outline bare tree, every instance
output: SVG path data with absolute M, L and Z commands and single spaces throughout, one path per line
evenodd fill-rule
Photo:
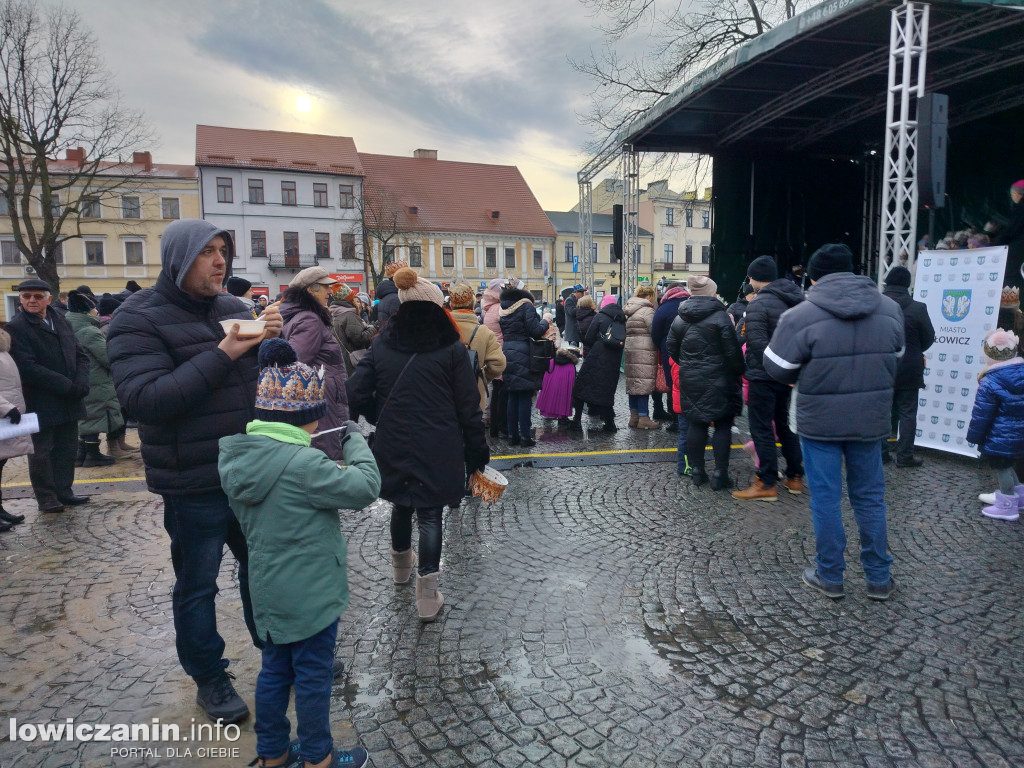
M 4 77 L 0 94 L 0 194 L 11 222 L 15 244 L 35 270 L 58 293 L 60 281 L 56 264 L 64 241 L 81 236 L 81 218 L 96 212 L 96 206 L 132 184 L 132 165 L 120 163 L 131 160 L 132 149 L 150 144 L 153 137 L 141 113 L 123 107 L 118 93 L 97 52 L 97 41 L 75 12 L 57 7 L 42 13 L 36 4 L 19 0 L 1 0 L 0 5 L 0 62 Z M 69 149 L 80 158 L 77 162 L 54 162 Z
M 368 178 L 364 183 L 362 194 L 357 202 L 361 215 L 361 227 L 363 243 L 363 261 L 375 290 L 384 277 L 386 264 L 398 258 L 398 249 L 409 244 L 414 238 L 407 210 L 390 190 L 375 185 Z
M 595 154 L 613 145 L 616 135 L 690 78 L 740 45 L 755 38 L 796 14 L 798 4 L 807 4 L 807 0 L 658 0 L 580 0 L 591 9 L 603 36 L 603 46 L 586 60 L 572 62 L 575 68 L 593 79 L 589 110 L 579 116 L 593 131 L 593 137 L 586 149 Z M 641 50 L 637 55 L 621 54 L 623 50 Z

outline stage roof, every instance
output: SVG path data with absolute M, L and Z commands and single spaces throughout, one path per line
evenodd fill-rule
M 871 149 L 883 149 L 891 10 L 901 4 L 898 0 L 828 0 L 738 48 L 668 96 L 618 136 L 619 145 L 632 144 L 637 151 L 696 152 L 715 155 L 725 151 L 761 153 L 795 151 L 805 153 L 859 156 Z M 927 91 L 948 94 L 951 129 L 1024 105 L 1024 0 L 937 0 L 931 4 L 927 61 Z

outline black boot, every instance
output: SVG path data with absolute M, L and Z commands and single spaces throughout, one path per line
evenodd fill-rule
M 22 523 L 25 519 L 25 515 L 15 515 L 8 512 L 0 505 L 0 522 L 14 525 Z
M 712 474 L 710 480 L 710 486 L 712 490 L 728 489 L 733 487 L 734 483 L 729 477 L 727 472 L 715 470 Z
M 83 467 L 108 466 L 115 463 L 115 459 L 100 452 L 98 440 L 97 442 L 84 442 L 84 448 L 85 456 L 82 465 Z
M 0 522 L 0 532 L 5 532 L 9 531 L 13 528 L 13 524 L 8 522 Z
M 86 449 L 85 446 L 85 440 L 79 439 L 78 443 L 78 447 L 76 455 L 75 466 L 78 467 L 82 467 L 84 462 Z
M 663 398 L 662 393 L 656 391 L 652 396 L 653 407 L 652 410 L 652 418 L 657 421 L 670 421 L 672 418 L 665 410 L 662 402 Z

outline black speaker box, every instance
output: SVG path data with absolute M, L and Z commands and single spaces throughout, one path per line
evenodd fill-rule
M 942 208 L 945 202 L 948 113 L 948 95 L 929 92 L 918 101 L 918 138 L 917 171 L 919 205 L 923 207 Z

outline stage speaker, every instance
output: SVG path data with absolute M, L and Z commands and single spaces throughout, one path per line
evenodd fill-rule
M 919 206 L 934 208 L 943 208 L 945 202 L 948 112 L 948 95 L 936 93 L 928 93 L 918 101 L 918 140 L 917 171 Z
M 623 206 L 616 203 L 613 207 L 613 261 L 621 261 L 622 257 L 623 237 Z

